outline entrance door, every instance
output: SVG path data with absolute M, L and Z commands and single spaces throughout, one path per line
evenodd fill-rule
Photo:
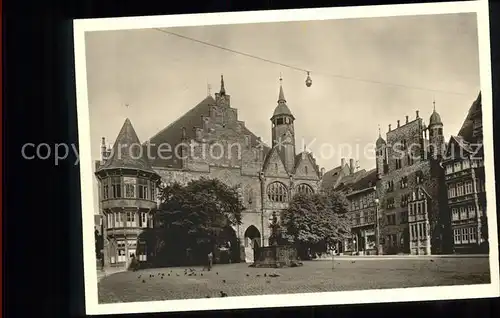
M 256 248 L 260 246 L 260 240 L 261 238 L 260 233 L 256 227 L 252 225 L 250 226 L 249 226 L 245 232 L 244 236 L 245 244 L 245 262 L 248 263 L 253 263 L 255 257 L 254 253 L 255 249 Z

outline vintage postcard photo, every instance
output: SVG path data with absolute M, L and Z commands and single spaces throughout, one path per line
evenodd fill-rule
M 202 310 L 488 297 L 498 295 L 498 252 L 493 155 L 493 126 L 487 1 L 446 3 L 123 18 L 75 21 L 75 49 L 82 190 L 82 210 L 87 312 L 91 314 Z

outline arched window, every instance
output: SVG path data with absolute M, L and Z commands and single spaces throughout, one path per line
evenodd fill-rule
M 311 194 L 314 193 L 314 192 L 311 186 L 307 184 L 303 183 L 301 184 L 299 184 L 297 188 L 299 193 L 307 194 Z
M 282 183 L 278 182 L 274 182 L 270 184 L 269 184 L 267 188 L 267 193 L 269 200 L 276 202 L 286 202 L 288 198 L 287 192 L 287 188 Z

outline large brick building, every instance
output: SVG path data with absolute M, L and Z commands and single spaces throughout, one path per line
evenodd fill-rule
M 446 146 L 443 135 L 443 124 L 439 115 L 434 108 L 427 127 L 417 111 L 414 119 L 410 121 L 408 115 L 403 125 L 398 120 L 396 129 L 392 129 L 390 124 L 385 141 L 380 134 L 376 144 L 376 163 L 378 176 L 377 195 L 380 200 L 380 234 L 381 248 L 384 254 L 406 253 L 411 254 L 431 254 L 442 253 L 446 251 L 447 231 L 442 225 L 449 224 L 446 208 L 443 204 L 444 189 L 443 172 L 440 163 Z
M 487 252 L 488 236 L 486 208 L 486 198 L 483 141 L 482 124 L 482 112 L 481 93 L 473 103 L 463 124 L 457 136 L 452 136 L 449 141 L 443 166 L 445 170 L 445 179 L 448 197 L 448 211 L 451 216 L 451 228 L 453 235 L 453 248 L 456 253 L 468 253 Z
M 319 189 L 323 172 L 316 163 L 311 153 L 304 151 L 299 153 L 296 148 L 295 139 L 295 118 L 287 104 L 281 82 L 277 104 L 270 119 L 272 146 L 268 147 L 239 120 L 236 108 L 232 107 L 230 96 L 226 92 L 224 80 L 221 76 L 221 89 L 214 97 L 208 96 L 178 119 L 143 144 L 152 158 L 140 158 L 139 163 L 122 159 L 118 167 L 112 164 L 116 153 L 112 152 L 105 162 L 97 167 L 96 175 L 100 181 L 100 204 L 108 233 L 106 237 L 110 246 L 117 245 L 117 232 L 124 233 L 119 239 L 125 245 L 127 250 L 135 251 L 139 231 L 142 226 L 152 227 L 150 219 L 156 205 L 154 201 L 154 186 L 150 182 L 145 185 L 150 192 L 148 198 L 141 198 L 139 188 L 128 193 L 127 182 L 139 182 L 142 174 L 148 174 L 143 178 L 151 182 L 160 178 L 163 183 L 179 182 L 184 183 L 203 177 L 218 179 L 231 186 L 238 186 L 246 209 L 242 217 L 242 224 L 233 228 L 240 241 L 245 260 L 253 261 L 253 246 L 267 246 L 270 233 L 269 225 L 273 211 L 279 211 L 286 208 L 290 199 L 297 191 L 314 192 Z M 110 216 L 110 208 L 127 209 L 132 206 L 138 213 L 147 212 L 145 220 L 141 223 L 123 222 L 110 228 L 114 218 Z M 114 248 L 106 248 L 109 255 L 105 258 L 107 262 L 126 263 L 131 254 Z M 128 132 L 126 139 L 137 138 L 128 119 L 122 129 Z M 110 187 L 103 183 L 103 175 L 109 175 L 118 171 L 113 177 L 116 182 Z M 123 199 L 123 194 L 131 195 L 135 200 Z M 165 149 L 172 149 L 174 153 L 164 154 Z M 115 143 L 120 142 L 121 131 Z M 112 192 L 119 188 L 121 192 Z M 123 239 L 126 233 L 128 239 Z

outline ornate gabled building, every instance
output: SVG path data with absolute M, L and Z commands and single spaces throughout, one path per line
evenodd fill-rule
M 241 259 L 253 263 L 253 246 L 265 246 L 269 244 L 270 230 L 269 226 L 273 212 L 279 212 L 288 206 L 288 202 L 296 192 L 316 192 L 320 188 L 323 170 L 319 168 L 312 154 L 305 151 L 297 153 L 295 141 L 295 118 L 287 104 L 281 80 L 279 90 L 277 105 L 270 119 L 272 142 L 271 148 L 264 144 L 261 139 L 251 132 L 238 117 L 237 109 L 231 106 L 231 96 L 227 93 L 223 77 L 221 75 L 221 89 L 214 97 L 208 96 L 197 105 L 151 138 L 143 145 L 152 157 L 147 164 L 143 163 L 142 169 L 128 170 L 132 173 L 145 170 L 153 180 L 157 175 L 163 183 L 178 182 L 182 184 L 204 177 L 218 179 L 230 186 L 239 186 L 241 198 L 246 209 L 242 216 L 242 224 L 233 228 L 240 243 Z M 100 180 L 104 171 L 110 170 L 110 164 L 106 164 L 97 173 Z M 143 202 L 122 201 L 135 207 L 142 206 Z M 111 208 L 103 203 L 102 210 Z
M 99 183 L 99 193 L 100 211 L 103 221 L 103 259 L 105 265 L 118 266 L 123 266 L 129 263 L 133 255 L 140 261 L 147 261 L 149 255 L 146 243 L 139 240 L 140 235 L 147 229 L 153 227 L 153 215 L 157 207 L 156 196 L 157 185 L 160 177 L 152 168 L 148 158 L 129 119 L 126 119 L 111 150 L 106 148 L 104 137 L 102 141 L 102 160 L 96 163 L 96 170 L 95 174 Z
M 343 245 L 339 250 L 340 253 L 368 255 L 373 255 L 377 254 L 376 245 L 376 230 L 377 198 L 376 194 L 377 174 L 376 168 L 369 171 L 362 170 L 356 173 L 354 178 L 341 189 L 345 193 L 350 205 L 348 214 L 351 224 L 351 228 L 352 238 L 345 241 Z
M 379 131 L 379 137 L 376 142 L 376 166 L 378 178 L 377 187 L 377 196 L 380 201 L 380 241 L 382 253 L 387 254 L 403 253 L 408 254 L 431 254 L 444 253 L 446 249 L 447 232 L 443 225 L 448 223 L 443 200 L 444 193 L 443 173 L 440 163 L 445 147 L 443 135 L 443 124 L 439 115 L 434 108 L 429 121 L 429 126 L 425 125 L 417 110 L 415 120 L 410 121 L 408 117 L 402 126 L 399 120 L 396 128 L 392 130 L 390 125 L 385 141 Z M 422 199 L 424 203 L 420 212 L 428 222 L 427 235 L 421 237 L 410 234 L 409 213 L 409 208 L 413 209 L 413 203 L 417 198 Z M 423 197 L 416 195 L 421 190 L 429 195 Z M 430 248 L 417 249 L 413 246 L 430 246 Z
M 488 236 L 486 206 L 486 198 L 482 122 L 481 93 L 473 103 L 463 124 L 457 136 L 452 136 L 448 144 L 445 157 L 442 163 L 445 170 L 445 179 L 447 190 L 447 197 L 448 211 L 451 221 L 451 229 L 453 236 L 453 248 L 456 253 L 475 253 L 488 251 Z

